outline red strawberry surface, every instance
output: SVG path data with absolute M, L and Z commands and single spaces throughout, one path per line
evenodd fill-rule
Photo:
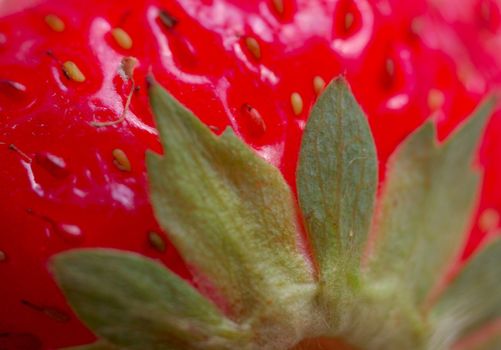
M 402 139 L 434 114 L 443 140 L 500 81 L 499 60 L 496 51 L 500 17 L 498 5 L 489 1 L 464 1 L 463 7 L 446 1 L 414 4 L 398 1 L 341 0 L 337 1 L 306 0 L 260 1 L 227 0 L 69 1 L 52 0 L 24 7 L 19 1 L 0 5 L 0 88 L 0 281 L 0 349 L 49 349 L 89 343 L 95 339 L 70 310 L 47 268 L 47 260 L 57 252 L 79 247 L 108 247 L 134 251 L 160 260 L 177 273 L 190 280 L 188 269 L 164 236 L 154 218 L 148 194 L 144 156 L 146 149 L 161 151 L 146 92 L 145 77 L 151 71 L 159 82 L 218 134 L 228 126 L 282 172 L 293 187 L 299 145 L 306 118 L 317 94 L 314 83 L 326 82 L 344 73 L 369 118 L 376 142 L 382 176 L 386 160 Z M 501 175 L 501 167 L 497 160 L 501 152 L 501 119 L 492 118 L 479 157 L 485 172 L 483 188 L 465 257 L 469 255 L 487 234 L 497 227 L 501 200 L 501 189 L 496 181 Z M 123 57 L 137 57 L 138 65 L 131 80 L 120 69 Z M 112 34 L 114 28 L 122 28 L 132 40 L 129 46 Z M 79 79 L 74 70 L 67 70 L 67 61 L 73 62 L 85 79 Z

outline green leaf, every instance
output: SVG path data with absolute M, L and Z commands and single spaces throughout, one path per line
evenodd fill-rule
M 278 170 L 259 157 L 229 130 L 218 138 L 192 114 L 157 84 L 153 82 L 150 88 L 150 98 L 165 153 L 162 157 L 152 153 L 147 154 L 147 160 L 152 202 L 159 222 L 183 257 L 201 278 L 212 283 L 228 303 L 234 320 L 249 325 L 257 332 L 256 341 L 288 344 L 297 341 L 304 325 L 311 317 L 311 297 L 315 292 L 316 287 L 312 271 L 302 250 L 293 196 L 289 187 Z
M 91 249 L 87 250 L 77 250 L 57 255 L 52 262 L 53 271 L 58 282 L 79 317 L 99 336 L 117 346 L 129 349 L 180 349 L 233 349 L 248 341 L 248 333 L 223 316 L 214 305 L 199 294 L 194 288 L 172 273 L 159 263 L 139 255 L 111 250 Z
M 338 337 L 361 349 L 443 349 L 499 315 L 501 289 L 498 267 L 501 254 L 500 243 L 490 246 L 470 263 L 430 313 L 423 312 L 422 303 L 450 258 L 456 254 L 462 241 L 477 189 L 478 177 L 471 169 L 475 147 L 492 103 L 486 103 L 469 122 L 443 145 L 436 145 L 434 126 L 427 124 L 405 141 L 391 159 L 378 213 L 372 228 L 377 235 L 366 269 L 360 272 L 360 263 L 370 225 L 377 180 L 376 155 L 367 122 L 343 80 L 338 80 L 330 85 L 314 107 L 305 131 L 298 171 L 299 198 L 319 274 L 318 282 L 302 241 L 293 194 L 278 170 L 258 156 L 229 130 L 217 137 L 155 82 L 151 82 L 149 92 L 164 151 L 163 155 L 147 153 L 147 163 L 152 203 L 158 220 L 193 272 L 198 289 L 221 302 L 225 314 L 191 286 L 158 263 L 135 254 L 108 250 L 79 250 L 58 255 L 54 260 L 55 276 L 76 312 L 104 343 L 92 344 L 82 349 L 97 350 L 128 349 L 176 350 L 289 349 L 305 338 L 315 340 Z
M 432 310 L 431 317 L 435 330 L 432 340 L 432 348 L 444 348 L 452 342 L 483 326 L 501 317 L 501 237 L 487 246 L 471 259 L 445 292 Z
M 297 178 L 298 195 L 303 215 L 306 222 L 314 254 L 320 269 L 321 285 L 327 290 L 331 290 L 333 281 L 340 278 L 354 279 L 359 268 L 361 255 L 368 232 L 372 214 L 377 183 L 377 161 L 373 139 L 366 118 L 348 87 L 344 79 L 337 79 L 330 84 L 314 106 L 304 133 L 299 159 Z M 357 283 L 349 280 L 345 283 Z
M 344 338 L 361 349 L 420 349 L 425 333 L 418 313 L 406 300 L 371 289 L 360 277 L 361 258 L 364 251 L 371 222 L 377 185 L 377 159 L 374 144 L 367 120 L 343 79 L 338 79 L 329 85 L 312 110 L 304 133 L 297 176 L 299 200 L 312 245 L 313 254 L 319 266 L 322 310 L 329 324 L 329 335 Z
M 464 240 L 478 188 L 478 174 L 474 172 L 472 167 L 476 148 L 486 121 L 492 109 L 493 101 L 488 99 L 474 114 L 469 120 L 442 145 L 437 145 L 435 128 L 431 121 L 427 123 L 405 141 L 389 161 L 387 176 L 383 190 L 376 223 L 377 236 L 369 270 L 371 281 L 378 288 L 388 288 L 400 293 L 409 293 L 409 298 L 417 303 L 423 302 L 432 287 L 444 271 L 446 266 L 458 252 Z

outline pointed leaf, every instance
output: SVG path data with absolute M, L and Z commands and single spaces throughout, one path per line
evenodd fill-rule
M 135 254 L 103 249 L 90 249 L 88 250 L 76 250 L 58 255 L 53 259 L 52 266 L 56 279 L 79 317 L 98 335 L 116 346 L 131 349 L 220 349 L 233 349 L 243 342 L 249 335 L 223 316 L 214 305 L 203 297 L 192 287 L 157 262 Z
M 480 107 L 469 120 L 442 145 L 438 145 L 436 141 L 435 128 L 431 122 L 427 123 L 405 141 L 390 160 L 385 185 L 383 189 L 376 225 L 377 233 L 374 252 L 370 268 L 370 275 L 379 286 L 386 285 L 397 292 L 407 291 L 415 302 L 422 302 L 450 260 L 456 255 L 464 240 L 478 188 L 478 175 L 472 168 L 475 151 L 486 121 L 492 109 L 492 99 Z
M 501 317 L 501 240 L 499 237 L 495 242 L 491 243 L 473 257 L 445 292 L 431 313 L 435 331 L 432 344 L 438 348 L 448 345 L 453 341 Z
M 211 281 L 229 304 L 233 317 L 240 322 L 246 322 L 266 333 L 269 341 L 281 332 L 280 341 L 293 342 L 298 333 L 298 326 L 304 324 L 309 310 L 308 305 L 315 290 L 313 275 L 302 251 L 293 198 L 291 191 L 278 170 L 259 157 L 229 130 L 218 138 L 192 114 L 154 82 L 150 88 L 150 97 L 165 153 L 163 157 L 150 153 L 147 158 L 152 201 L 158 220 L 184 258 L 204 280 Z
M 348 87 L 344 79 L 337 79 L 328 86 L 313 108 L 304 133 L 299 159 L 297 178 L 299 200 L 303 215 L 306 222 L 315 257 L 320 268 L 320 275 L 325 288 L 333 288 L 330 284 L 338 275 L 359 269 L 361 253 L 367 236 L 372 213 L 377 182 L 377 162 L 373 139 L 366 118 Z

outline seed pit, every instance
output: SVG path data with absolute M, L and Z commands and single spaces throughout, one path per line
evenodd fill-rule
M 148 241 L 151 247 L 161 253 L 165 252 L 166 248 L 166 244 L 162 236 L 156 232 L 152 231 L 151 230 L 148 234 Z
M 342 38 L 346 38 L 352 35 L 357 32 L 361 28 L 362 24 L 362 16 L 358 8 L 353 0 L 339 0 L 335 10 L 334 26 L 333 30 L 335 35 Z
M 64 178 L 69 174 L 66 163 L 63 158 L 57 156 L 53 154 L 46 152 L 37 152 L 34 158 L 36 163 L 49 173 L 56 178 Z
M 0 79 L 0 84 L 9 88 L 15 91 L 20 92 L 26 92 L 27 90 L 27 89 L 25 85 L 16 81 L 4 79 Z
M 22 299 L 24 300 L 21 300 L 21 304 L 25 305 L 33 310 L 44 314 L 57 322 L 64 323 L 69 322 L 71 318 L 68 314 L 62 311 L 52 307 L 48 307 L 35 304 L 27 300 Z
M 271 3 L 273 8 L 276 12 L 278 15 L 282 16 L 284 13 L 284 0 L 271 0 Z
M 396 71 L 395 62 L 393 58 L 387 58 L 384 62 L 384 67 L 382 73 L 382 84 L 385 90 L 390 90 L 395 87 L 396 81 Z
M 252 138 L 258 138 L 262 136 L 266 131 L 267 127 L 261 115 L 258 110 L 249 104 L 245 102 L 241 107 L 241 113 L 243 118 L 242 122 L 243 126 Z
M 259 43 L 255 38 L 251 37 L 246 37 L 245 40 L 245 44 L 248 50 L 254 59 L 259 60 L 261 57 L 261 49 Z
M 349 12 L 347 14 L 346 12 L 344 23 L 345 31 L 348 32 L 349 32 L 352 27 L 352 26 L 354 22 L 354 17 L 353 13 Z
M 159 13 L 158 17 L 160 20 L 162 24 L 164 24 L 167 29 L 172 29 L 177 26 L 178 22 L 179 22 L 177 18 L 176 18 L 167 11 L 165 10 L 161 10 Z

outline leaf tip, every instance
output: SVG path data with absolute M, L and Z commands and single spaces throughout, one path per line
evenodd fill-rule
M 158 94 L 159 90 L 159 85 L 154 76 L 150 73 L 146 76 L 146 84 L 148 93 L 150 100 L 151 105 L 154 106 L 153 103 L 154 96 Z
M 48 264 L 48 268 L 50 272 L 53 276 L 57 284 L 62 290 L 66 292 L 68 287 L 70 287 L 72 283 L 70 281 L 73 273 L 78 264 L 77 262 L 80 258 L 83 252 L 80 250 L 71 250 L 71 251 L 60 253 L 55 255 L 50 258 Z

